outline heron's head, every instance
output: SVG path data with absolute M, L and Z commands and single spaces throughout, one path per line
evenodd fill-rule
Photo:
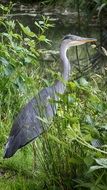
M 81 45 L 89 42 L 96 42 L 97 40 L 93 38 L 86 38 L 74 35 L 69 34 L 67 35 L 63 38 L 63 41 L 67 46 L 68 47 Z

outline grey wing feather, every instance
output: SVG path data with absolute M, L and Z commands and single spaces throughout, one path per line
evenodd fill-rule
M 47 126 L 45 125 L 44 124 L 42 120 L 38 118 L 48 118 L 48 119 L 53 117 L 56 111 L 55 105 L 50 104 L 49 100 L 48 99 L 52 97 L 54 97 L 53 89 L 51 87 L 43 89 L 35 98 L 34 98 L 23 108 L 16 118 L 13 124 L 8 141 L 5 148 L 5 153 L 4 158 L 6 158 L 10 157 L 19 149 L 24 146 L 37 137 L 44 131 Z

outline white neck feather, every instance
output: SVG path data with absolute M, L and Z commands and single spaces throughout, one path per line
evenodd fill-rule
M 61 66 L 61 72 L 62 78 L 65 82 L 68 81 L 70 75 L 71 67 L 68 59 L 66 55 L 67 51 L 67 49 L 70 47 L 66 44 L 67 43 L 63 41 L 60 47 L 60 52 Z M 55 88 L 56 92 L 63 94 L 66 88 L 66 86 L 63 82 L 59 81 L 57 81 L 55 85 Z

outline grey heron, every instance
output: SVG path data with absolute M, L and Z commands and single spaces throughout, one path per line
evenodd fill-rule
M 8 158 L 14 155 L 16 151 L 30 142 L 36 138 L 45 131 L 44 123 L 41 118 L 46 118 L 48 119 L 53 118 L 56 112 L 57 108 L 55 103 L 52 104 L 49 100 L 51 98 L 57 100 L 58 98 L 58 93 L 63 94 L 66 88 L 66 84 L 59 80 L 58 79 L 53 86 L 47 87 L 40 91 L 37 96 L 36 96 L 27 103 L 22 109 L 19 113 L 15 120 L 14 120 L 12 128 L 6 145 L 5 148 L 4 158 Z M 86 38 L 69 34 L 65 36 L 62 40 L 60 48 L 60 52 L 61 66 L 62 70 L 61 71 L 61 75 L 63 79 L 65 82 L 69 80 L 69 78 L 71 70 L 71 66 L 67 57 L 67 50 L 72 46 L 76 46 L 84 44 L 90 42 L 94 42 L 97 40 L 93 38 Z

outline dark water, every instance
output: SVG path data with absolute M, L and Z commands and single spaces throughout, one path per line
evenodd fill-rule
M 80 17 L 82 17 L 81 22 L 80 23 L 80 19 L 78 17 L 78 13 L 74 12 L 66 12 L 68 11 L 58 13 L 57 12 L 45 12 L 39 13 L 39 11 L 35 11 L 35 13 L 30 10 L 24 11 L 24 10 L 17 13 L 17 9 L 12 15 L 11 18 L 12 18 L 19 21 L 20 22 L 25 26 L 29 26 L 32 31 L 37 32 L 37 28 L 34 23 L 36 21 L 43 21 L 42 15 L 46 16 L 44 17 L 49 19 L 49 23 L 54 25 L 54 27 L 50 28 L 46 31 L 47 38 L 53 42 L 52 48 L 55 49 L 57 48 L 60 41 L 63 37 L 65 35 L 71 33 L 77 35 L 92 37 L 96 37 L 99 38 L 99 34 L 100 30 L 98 26 L 94 24 L 90 21 L 89 26 L 85 22 L 85 15 Z
M 79 16 L 78 18 L 78 13 L 72 11 L 66 12 L 68 11 L 62 12 L 57 12 L 59 11 L 54 12 L 54 11 L 45 12 L 45 11 L 41 13 L 41 11 L 35 11 L 27 10 L 19 11 L 15 10 L 10 16 L 12 19 L 17 20 L 23 24 L 25 26 L 29 26 L 32 31 L 36 33 L 38 33 L 38 29 L 36 25 L 34 23 L 35 21 L 40 22 L 38 21 L 43 21 L 43 16 L 49 19 L 48 23 L 52 24 L 55 26 L 53 27 L 48 29 L 45 34 L 50 41 L 51 39 L 52 44 L 51 46 L 44 43 L 40 45 L 40 48 L 46 50 L 59 51 L 60 42 L 64 35 L 69 34 L 69 33 L 86 37 L 90 37 L 97 38 L 99 44 L 100 35 L 100 31 L 101 31 L 99 27 L 96 23 L 94 20 L 94 22 L 90 21 L 87 24 L 86 19 L 86 15 L 82 13 L 81 18 L 81 20 Z M 89 64 L 89 58 L 96 54 L 97 53 L 96 50 L 91 48 L 89 44 L 86 47 L 85 45 L 83 46 L 78 48 L 78 56 L 77 53 L 77 49 L 73 48 L 71 48 L 72 50 L 70 54 L 70 58 L 68 59 L 71 59 L 75 61 L 79 58 L 80 60 L 87 60 L 83 62 L 81 61 L 80 64 Z M 77 64 L 78 66 L 78 62 L 77 60 Z

